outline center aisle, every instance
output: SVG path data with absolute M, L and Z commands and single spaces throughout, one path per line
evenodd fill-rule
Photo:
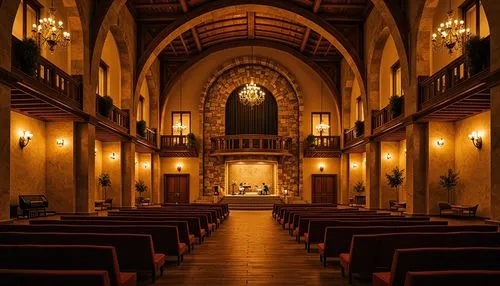
M 314 285 L 347 285 L 347 279 L 341 279 L 339 267 L 329 265 L 327 269 L 320 266 L 319 256 L 314 250 L 309 253 L 305 251 L 303 244 L 299 244 L 273 220 L 270 211 L 231 211 L 230 216 L 211 237 L 207 238 L 203 245 L 196 245 L 194 252 L 185 257 L 185 262 L 179 267 L 169 265 L 163 278 L 157 280 L 156 285 Z

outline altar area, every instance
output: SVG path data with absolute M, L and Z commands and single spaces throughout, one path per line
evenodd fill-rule
M 277 189 L 277 162 L 271 161 L 262 161 L 247 160 L 243 161 L 230 161 L 226 162 L 226 177 L 225 188 L 227 196 L 275 196 L 278 194 Z M 266 185 L 268 189 L 266 193 L 264 185 Z

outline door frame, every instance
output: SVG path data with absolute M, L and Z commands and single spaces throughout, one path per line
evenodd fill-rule
M 164 173 L 163 176 L 163 203 L 168 203 L 165 201 L 169 198 L 166 195 L 166 191 L 167 177 L 187 177 L 187 191 L 186 195 L 187 203 L 190 203 L 190 174 L 188 173 Z
M 338 174 L 311 174 L 311 203 L 313 203 L 314 191 L 314 178 L 317 177 L 330 177 L 334 178 L 334 185 L 335 191 L 334 189 L 335 199 L 334 204 L 338 204 L 339 202 L 339 193 L 338 178 Z

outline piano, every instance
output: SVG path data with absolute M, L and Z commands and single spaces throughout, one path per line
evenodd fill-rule
M 19 195 L 19 206 L 21 209 L 24 217 L 31 218 L 41 216 L 41 215 L 46 216 L 47 214 L 48 202 L 47 198 L 43 195 Z

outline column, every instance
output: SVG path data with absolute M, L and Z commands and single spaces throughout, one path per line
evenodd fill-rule
M 349 192 L 349 153 L 344 153 L 341 158 L 341 168 L 340 189 L 340 197 L 339 202 L 342 204 L 348 204 L 349 202 L 349 196 L 348 198 Z
M 95 174 L 95 126 L 88 123 L 83 123 L 75 122 L 74 129 L 75 170 L 76 193 L 75 196 L 76 205 L 75 212 L 81 214 L 87 214 L 95 212 L 94 204 L 96 181 Z M 72 194 L 66 194 L 69 196 Z
M 381 155 L 380 142 L 370 142 L 366 144 L 366 207 L 370 209 L 379 209 L 380 207 L 379 203 L 380 177 Z
M 491 198 L 491 219 L 494 221 L 500 222 L 500 87 L 496 87 L 491 89 L 491 130 L 490 134 L 491 138 Z
M 428 145 L 428 128 L 426 123 L 414 123 L 406 127 L 407 149 L 406 157 L 407 203 L 407 213 L 417 215 L 426 214 L 427 206 L 426 192 L 427 188 L 427 167 Z
M 125 208 L 131 208 L 135 207 L 135 148 L 135 143 L 131 142 L 121 142 L 121 152 L 122 186 L 122 202 L 121 206 Z
M 151 191 L 152 195 L 152 202 L 153 204 L 157 204 L 161 203 L 160 198 L 160 189 L 161 191 L 160 182 L 161 178 L 160 165 L 160 158 L 159 154 L 155 152 L 151 154 L 151 163 L 152 189 Z
M 10 220 L 10 126 L 11 122 L 10 117 L 10 88 L 0 83 L 0 183 L 0 222 Z

